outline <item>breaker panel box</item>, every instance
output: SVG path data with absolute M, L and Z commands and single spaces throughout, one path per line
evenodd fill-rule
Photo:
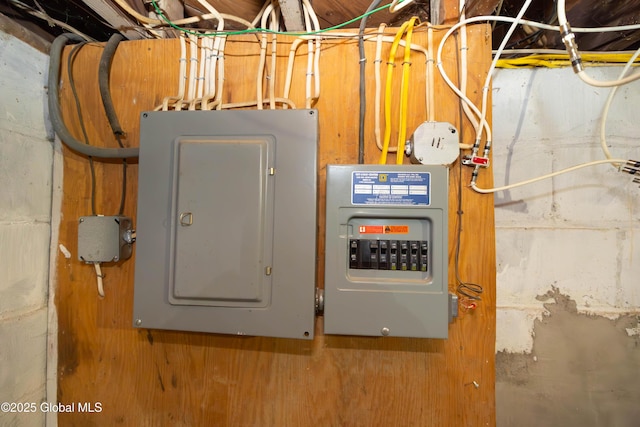
M 316 194 L 317 110 L 265 110 L 261 111 L 212 111 L 146 112 L 141 115 L 141 128 L 134 310 L 135 327 L 310 339 L 314 336 L 316 247 Z
M 326 236 L 324 311 L 324 333 L 331 334 L 436 338 L 447 338 L 451 307 L 447 282 L 448 254 L 448 168 L 440 166 L 404 165 L 328 165 L 327 170 Z

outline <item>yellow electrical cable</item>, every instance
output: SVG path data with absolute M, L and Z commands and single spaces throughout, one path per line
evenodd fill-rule
M 558 68 L 571 66 L 571 62 L 569 58 L 568 54 L 534 54 L 523 57 L 511 59 L 500 59 L 497 63 L 497 67 L 502 68 L 524 68 L 535 67 Z M 588 62 L 595 66 L 600 65 L 605 66 L 610 64 L 627 63 L 633 53 L 593 54 L 583 53 L 581 56 L 583 62 Z M 640 60 L 639 58 L 635 63 L 638 64 Z
M 404 53 L 403 72 L 401 83 L 401 95 L 400 116 L 400 120 L 398 142 L 398 148 L 396 154 L 396 164 L 400 165 L 403 163 L 406 137 L 407 131 L 408 99 L 410 70 L 411 64 L 411 50 L 410 48 L 412 35 L 414 26 L 417 19 L 416 17 L 412 17 L 407 25 L 406 36 L 406 45 Z
M 381 93 L 381 73 L 382 53 L 383 34 L 386 27 L 386 23 L 381 23 L 378 29 L 378 33 L 376 37 L 376 56 L 374 62 L 375 89 L 374 114 L 374 135 L 377 147 L 381 150 L 382 148 L 382 144 L 380 130 L 380 115 Z M 388 147 L 388 152 L 393 152 L 391 147 Z M 394 152 L 396 148 L 392 148 Z
M 405 21 L 396 34 L 392 43 L 389 56 L 389 60 L 387 64 L 387 71 L 385 91 L 385 130 L 383 142 L 383 147 L 381 155 L 380 154 L 379 164 L 387 164 L 387 156 L 391 134 L 391 105 L 392 83 L 393 70 L 395 66 L 395 55 L 400 41 L 409 23 Z

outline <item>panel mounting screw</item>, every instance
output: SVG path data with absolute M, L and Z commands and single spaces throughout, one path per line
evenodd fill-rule
M 390 332 L 390 329 L 386 327 L 383 327 L 381 330 L 381 334 L 384 336 L 388 336 Z
M 136 319 L 135 321 L 135 325 L 137 326 L 141 326 L 142 322 L 142 320 L 140 319 Z

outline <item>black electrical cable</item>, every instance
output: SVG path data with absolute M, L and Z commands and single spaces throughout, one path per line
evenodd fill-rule
M 458 166 L 459 174 L 458 178 L 457 205 L 457 215 L 458 219 L 456 233 L 456 242 L 454 266 L 457 285 L 457 292 L 461 295 L 466 297 L 471 300 L 481 300 L 480 296 L 483 291 L 483 287 L 478 284 L 462 281 L 460 274 L 460 256 L 463 212 L 462 207 L 462 173 L 463 165 L 461 160 Z M 460 141 L 464 142 L 464 135 L 462 99 L 459 97 L 458 120 L 460 124 Z M 458 41 L 457 35 L 454 37 L 455 43 L 456 58 L 458 74 L 458 81 L 460 81 L 460 70 Z
M 358 161 L 359 165 L 364 163 L 364 142 L 366 103 L 365 70 L 366 61 L 364 43 L 364 33 L 369 14 L 368 14 L 380 4 L 383 0 L 373 0 L 366 12 L 360 23 L 358 36 L 359 35 L 358 41 L 360 61 L 360 72 L 359 95 L 360 102 L 359 117 L 359 138 Z
M 74 99 L 80 127 L 86 144 L 89 144 L 89 140 L 84 121 L 79 98 L 72 71 L 73 63 L 77 54 L 86 43 L 83 41 L 73 47 L 67 59 L 67 71 L 69 83 Z M 89 162 L 91 178 L 91 209 L 92 215 L 96 215 L 96 179 L 93 158 L 89 155 Z
M 50 59 L 48 81 L 48 88 L 49 92 L 48 101 L 50 118 L 55 131 L 66 146 L 67 145 L 72 150 L 84 155 L 96 158 L 113 159 L 137 158 L 139 154 L 139 148 L 108 148 L 96 147 L 85 144 L 75 138 L 69 131 L 64 123 L 60 109 L 59 89 L 58 84 L 60 66 L 63 48 L 68 42 L 73 41 L 79 42 L 84 41 L 81 37 L 73 34 L 66 33 L 57 37 L 52 44 L 50 52 Z
M 115 32 L 110 38 L 106 44 L 100 59 L 98 73 L 99 88 L 102 101 L 110 126 L 117 141 L 119 146 L 123 149 L 122 137 L 125 133 L 120 125 L 110 92 L 110 70 L 113 58 L 119 44 L 124 38 L 121 34 Z M 121 201 L 120 199 L 119 215 L 123 215 L 126 196 L 126 187 L 127 165 L 126 157 L 123 161 Z

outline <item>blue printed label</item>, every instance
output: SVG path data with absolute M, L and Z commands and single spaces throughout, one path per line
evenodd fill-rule
M 430 173 L 426 172 L 374 172 L 352 171 L 351 199 L 352 205 L 399 205 L 404 206 L 408 205 L 425 206 L 430 205 Z

